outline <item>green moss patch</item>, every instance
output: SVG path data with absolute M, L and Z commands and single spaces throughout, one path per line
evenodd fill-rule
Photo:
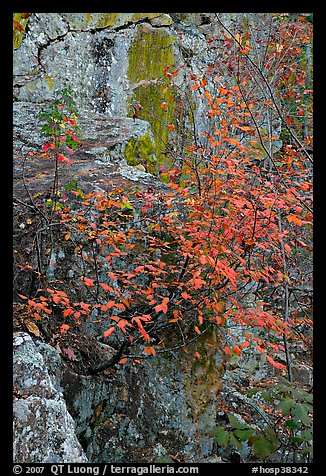
M 163 93 L 164 87 L 169 84 L 169 79 L 164 77 L 164 66 L 170 65 L 173 70 L 175 59 L 173 45 L 175 37 L 170 35 L 165 29 L 156 29 L 152 28 L 147 25 L 140 25 L 136 36 L 131 44 L 129 52 L 129 63 L 128 76 L 131 82 L 135 84 L 143 80 L 156 80 L 163 84 L 156 84 L 150 83 L 136 87 L 134 93 L 134 100 L 139 101 L 143 108 L 139 113 L 139 118 L 150 122 L 156 146 L 156 154 L 159 165 L 163 163 L 167 160 L 163 153 L 168 141 L 168 130 L 167 126 L 172 120 L 174 108 L 174 104 L 170 98 L 164 97 Z M 133 111 L 132 105 L 128 114 L 132 117 Z M 163 101 L 166 101 L 166 108 L 161 107 Z
M 158 169 L 157 162 L 155 154 L 155 144 L 149 132 L 140 137 L 136 139 L 133 136 L 126 145 L 124 153 L 127 164 L 133 166 L 141 164 L 146 168 L 148 172 L 156 175 L 158 173 Z

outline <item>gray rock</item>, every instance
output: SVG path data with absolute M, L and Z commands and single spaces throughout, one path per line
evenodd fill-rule
M 20 398 L 14 398 L 13 407 L 13 421 L 14 425 L 13 434 L 13 461 L 19 463 L 63 463 L 84 462 L 88 461 L 78 440 L 75 433 L 74 421 L 68 411 L 62 395 L 53 384 L 43 357 L 39 350 L 42 349 L 53 369 L 59 367 L 59 359 L 54 349 L 50 351 L 49 346 L 44 344 L 37 347 L 28 334 L 19 332 L 14 335 L 13 381 L 16 393 Z

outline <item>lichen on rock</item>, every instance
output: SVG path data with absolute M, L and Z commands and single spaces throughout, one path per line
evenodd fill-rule
M 30 336 L 22 331 L 14 335 L 13 379 L 15 395 L 13 403 L 14 426 L 13 433 L 13 461 L 19 463 L 58 463 L 87 462 L 88 460 L 75 434 L 75 429 L 73 420 L 67 409 L 64 398 L 51 377 L 42 355 L 38 350 Z
M 143 165 L 147 171 L 151 173 L 156 175 L 158 172 L 158 166 L 155 154 L 155 144 L 153 136 L 150 130 L 145 134 L 141 135 L 138 139 L 131 137 L 125 147 L 124 154 L 128 165 Z
M 162 153 L 166 146 L 168 139 L 168 130 L 167 125 L 171 122 L 173 107 L 173 101 L 169 98 L 164 98 L 163 91 L 168 83 L 167 78 L 164 77 L 164 68 L 168 65 L 174 66 L 176 60 L 174 48 L 175 37 L 166 28 L 154 28 L 147 24 L 142 24 L 138 26 L 137 33 L 130 46 L 128 58 L 129 58 L 128 77 L 132 84 L 141 83 L 143 79 L 148 82 L 139 85 L 134 91 L 134 99 L 140 103 L 143 109 L 139 112 L 139 117 L 150 122 L 156 146 L 157 159 L 159 164 L 165 161 L 166 157 Z M 163 100 L 167 103 L 166 109 L 161 107 Z M 132 106 L 128 114 L 132 115 Z

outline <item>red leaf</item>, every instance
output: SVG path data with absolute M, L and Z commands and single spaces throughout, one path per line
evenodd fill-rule
M 238 355 L 241 355 L 242 354 L 242 350 L 237 346 L 239 345 L 234 345 L 233 348 L 234 352 Z
M 112 327 L 110 328 L 106 331 L 104 332 L 104 336 L 105 338 L 109 337 L 114 331 L 115 329 L 116 328 Z
M 121 364 L 123 364 L 127 362 L 128 360 L 128 358 L 124 358 L 120 359 L 118 363 Z
M 94 286 L 94 280 L 85 277 L 84 280 L 84 284 L 89 287 Z
M 105 305 L 101 305 L 101 310 L 105 312 L 109 309 L 110 309 L 116 305 L 117 304 L 113 301 L 108 301 Z
M 169 298 L 165 297 L 164 299 L 163 297 L 162 303 L 156 306 L 155 307 L 155 311 L 158 312 L 162 311 L 165 315 L 167 312 L 167 303 L 169 302 Z
M 156 352 L 154 348 L 152 347 L 145 347 L 144 350 L 144 352 L 148 354 L 148 355 L 152 355 L 155 356 L 156 354 Z
M 74 312 L 73 309 L 69 308 L 67 309 L 66 309 L 63 311 L 63 315 L 64 317 L 68 317 L 70 315 Z
M 64 161 L 69 165 L 71 164 L 71 160 L 62 154 L 59 154 L 58 157 L 58 161 L 60 162 Z
M 56 147 L 54 143 L 52 142 L 48 143 L 45 143 L 42 148 L 41 150 L 44 152 L 48 151 L 50 149 L 55 149 Z
M 70 327 L 70 326 L 66 324 L 62 324 L 60 328 L 60 333 L 62 334 L 67 331 Z
M 191 295 L 189 295 L 185 290 L 182 294 L 181 292 L 181 296 L 185 299 L 191 299 Z
M 270 356 L 266 355 L 266 359 L 276 368 L 279 369 L 286 370 L 286 366 L 278 362 L 275 362 Z

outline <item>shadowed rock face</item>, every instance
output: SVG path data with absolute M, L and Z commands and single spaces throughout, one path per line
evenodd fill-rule
M 14 337 L 14 382 L 15 386 L 14 413 L 14 462 L 83 462 L 88 460 L 94 462 L 173 462 L 170 456 L 178 453 L 182 461 L 193 462 L 210 461 L 214 457 L 212 453 L 213 441 L 205 433 L 205 427 L 209 425 L 215 409 L 215 394 L 219 390 L 222 367 L 217 363 L 215 368 L 194 363 L 192 359 L 179 355 L 171 368 L 171 357 L 163 355 L 141 364 L 133 364 L 114 369 L 101 376 L 91 376 L 76 374 L 64 362 L 56 349 L 40 341 L 33 341 L 28 334 L 17 332 Z M 82 450 L 78 439 L 85 450 L 87 458 Z
M 19 463 L 58 463 L 87 462 L 88 460 L 75 434 L 74 422 L 67 409 L 62 393 L 57 390 L 53 384 L 42 356 L 38 351 L 33 341 L 29 335 L 24 333 L 17 333 L 14 337 L 14 350 L 13 371 L 14 393 L 13 409 L 14 421 L 13 461 Z

